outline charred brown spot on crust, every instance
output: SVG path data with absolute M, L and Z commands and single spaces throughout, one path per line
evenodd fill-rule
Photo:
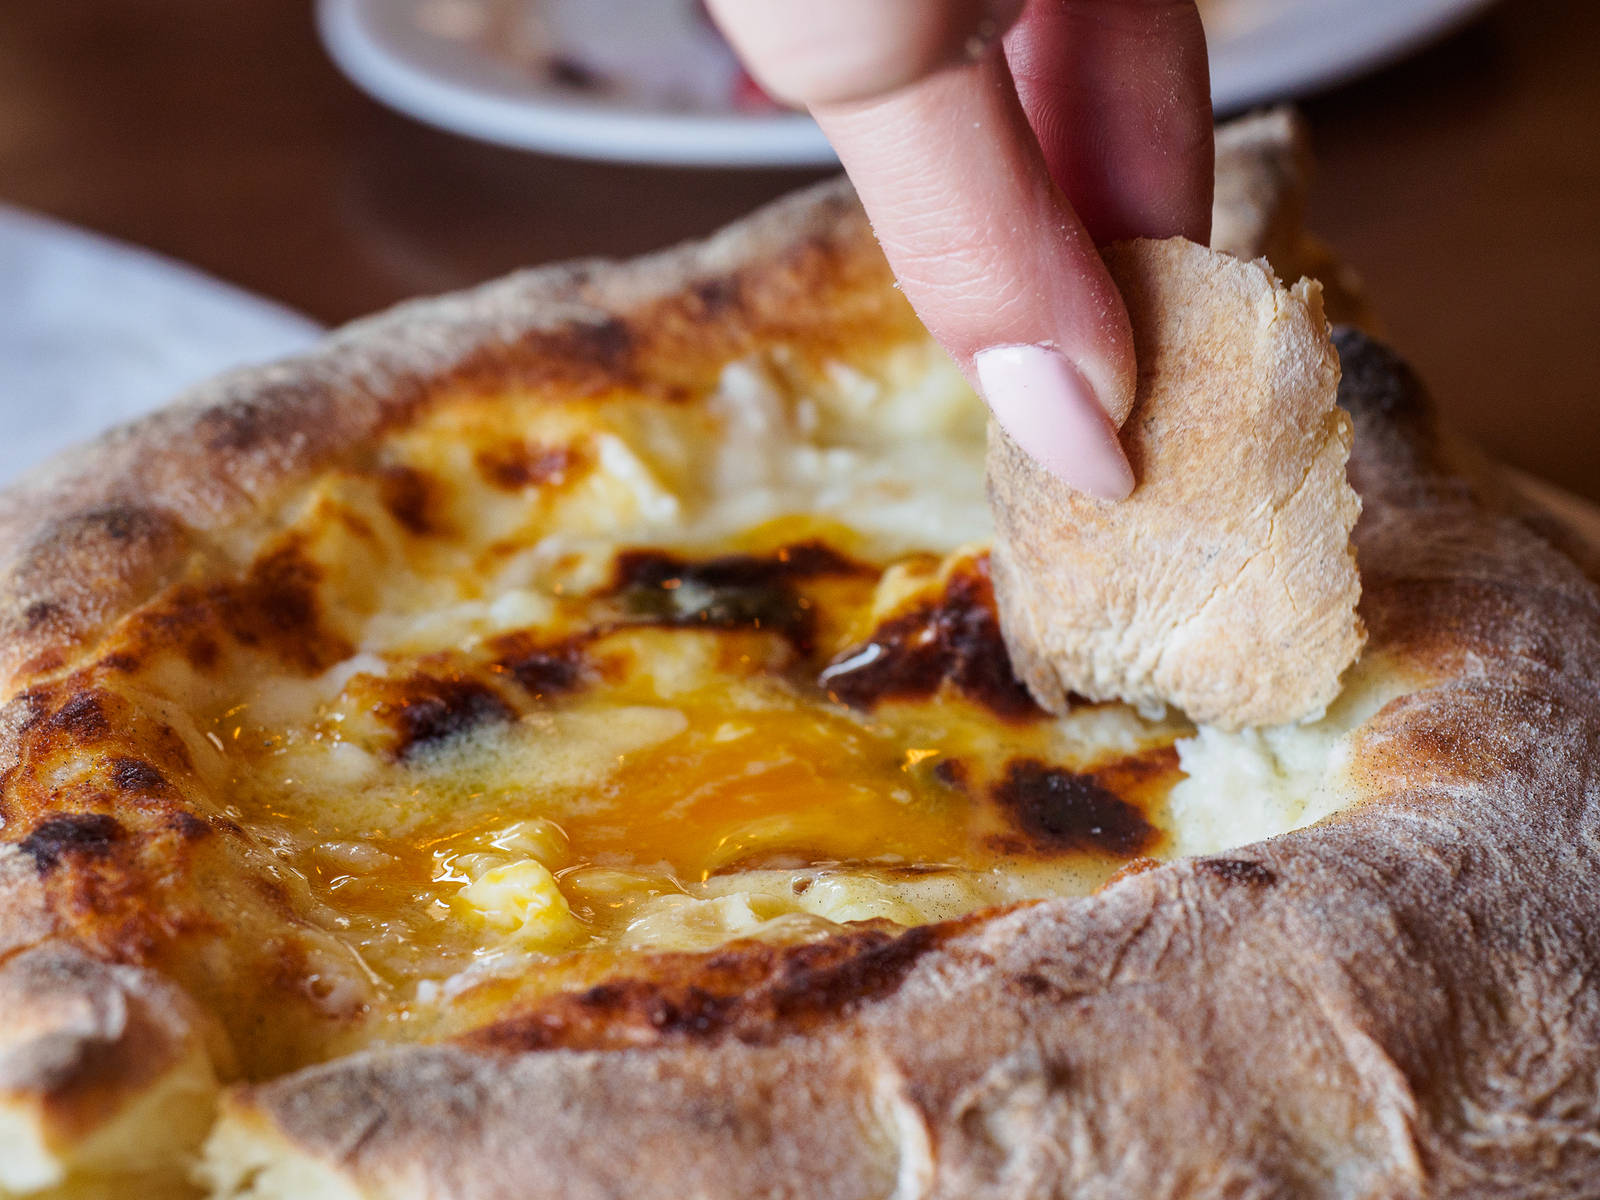
M 674 627 L 697 627 L 767 631 L 785 637 L 802 655 L 812 650 L 816 623 L 814 611 L 794 585 L 806 579 L 871 574 L 873 570 L 814 540 L 783 548 L 768 556 L 737 554 L 693 561 L 658 551 L 632 551 L 618 556 L 613 592 L 618 596 L 628 617 L 636 622 Z
M 710 1037 L 725 1029 L 737 1007 L 739 998 L 734 995 L 720 995 L 691 984 L 675 993 L 647 993 L 638 999 L 638 1008 L 651 1028 L 665 1035 L 678 1034 L 694 1037 Z M 624 988 L 611 990 L 602 985 L 583 996 L 581 1002 L 599 1011 L 630 1001 Z
M 188 662 L 198 670 L 209 671 L 215 668 L 221 655 L 221 646 L 213 639 L 200 634 L 183 643 L 182 649 Z
M 495 656 L 494 667 L 512 676 L 520 686 L 537 698 L 544 699 L 578 690 L 588 681 L 589 665 L 585 653 L 586 638 L 576 637 L 552 643 L 543 642 L 527 632 L 495 638 L 490 647 Z
M 1259 887 L 1270 886 L 1277 882 L 1278 875 L 1263 863 L 1255 860 L 1213 858 L 1196 860 L 1195 865 L 1196 872 L 1211 876 L 1225 883 Z
M 549 483 L 561 483 L 579 461 L 572 447 L 545 445 L 523 441 L 516 441 L 479 451 L 475 457 L 477 468 L 487 481 L 497 488 L 513 492 Z
M 198 419 L 197 429 L 208 449 L 215 451 L 238 451 L 249 450 L 274 437 L 282 426 L 284 416 L 275 411 L 278 407 L 268 397 L 242 400 L 208 410 Z
M 897 931 L 866 927 L 813 943 L 783 947 L 751 942 L 733 944 L 711 955 L 660 955 L 644 961 L 647 977 L 616 980 L 583 991 L 558 995 L 462 1039 L 471 1046 L 513 1053 L 552 1048 L 602 1049 L 651 1044 L 669 1038 L 705 1040 L 728 1036 L 751 1042 L 765 1042 L 789 1032 L 801 1031 L 894 991 L 921 955 L 938 945 L 959 923 Z
M 155 747 L 155 758 L 166 764 L 167 770 L 187 772 L 193 769 L 193 761 L 187 744 L 175 728 L 163 722 L 157 729 L 157 741 Z
M 103 694 L 93 690 L 80 692 L 70 697 L 42 726 L 50 734 L 58 734 L 77 741 L 95 741 L 110 733 L 110 723 L 106 714 Z
M 178 561 L 186 533 L 177 522 L 158 512 L 126 504 L 112 504 L 59 518 L 41 517 L 9 565 L 10 593 L 19 603 L 0 612 L 0 642 L 17 642 L 7 646 L 13 666 L 25 673 L 57 670 L 67 662 L 69 649 L 110 619 L 155 591 Z
M 939 935 L 933 926 L 920 926 L 837 961 L 816 954 L 817 946 L 802 946 L 786 963 L 772 1000 L 775 1013 L 784 1021 L 819 1017 L 849 1009 L 858 1003 L 884 996 L 896 988 L 915 961 L 935 945 Z
M 1133 754 L 1096 766 L 1091 773 L 1095 781 L 1109 792 L 1142 811 L 1147 812 L 1166 795 L 1183 774 L 1176 745 L 1170 744 L 1151 746 Z
M 820 541 L 811 540 L 783 547 L 769 555 L 734 554 L 693 561 L 658 551 L 623 552 L 617 559 L 615 587 L 619 590 L 636 587 L 660 588 L 690 582 L 712 589 L 758 588 L 816 577 L 871 574 L 873 569 L 844 555 Z
M 173 813 L 166 824 L 168 828 L 186 841 L 198 841 L 210 835 L 213 831 L 211 825 L 193 813 L 180 809 Z
M 1079 773 L 1029 758 L 1009 762 L 1005 777 L 990 793 L 1021 832 L 1044 849 L 1064 851 L 1099 851 L 1120 856 L 1138 855 L 1157 840 L 1157 832 L 1139 809 L 1117 796 L 1093 775 Z
M 1007 985 L 1010 990 L 1031 998 L 1044 999 L 1053 1002 L 1062 1002 L 1073 998 L 1074 993 L 1040 972 L 1028 971 L 1007 979 Z
M 726 276 L 700 280 L 691 286 L 690 297 L 706 319 L 714 319 L 740 306 L 741 300 L 740 279 L 736 276 Z
M 416 536 L 427 536 L 441 532 L 435 486 L 428 476 L 413 468 L 402 465 L 393 465 L 383 469 L 378 476 L 380 499 L 386 509 L 404 529 Z
M 1380 496 L 1398 479 L 1432 479 L 1431 486 L 1467 489 L 1444 447 L 1449 441 L 1439 437 L 1436 414 L 1426 389 L 1412 368 L 1386 347 L 1353 328 L 1335 329 L 1332 339 L 1342 363 L 1337 402 L 1349 412 L 1355 424 L 1356 443 L 1368 448 L 1350 463 L 1351 484 L 1371 502 L 1374 495 Z
M 146 511 L 127 505 L 114 505 L 91 513 L 87 519 L 97 524 L 111 541 L 124 542 L 145 534 L 149 525 L 160 520 Z
M 112 760 L 110 772 L 113 786 L 122 792 L 140 796 L 165 796 L 171 793 L 171 785 L 163 774 L 153 765 L 140 759 L 125 757 L 117 757 Z
M 350 655 L 351 649 L 344 641 L 328 633 L 322 626 L 317 590 L 323 574 L 321 567 L 308 559 L 293 542 L 256 561 L 242 585 L 214 590 L 212 596 L 228 632 L 241 644 L 273 649 L 280 657 L 312 673 Z
M 317 587 L 322 577 L 322 569 L 304 557 L 297 547 L 290 546 L 267 556 L 252 566 L 242 598 L 243 602 L 233 614 L 231 633 L 243 643 L 269 639 L 281 648 L 293 647 L 303 640 L 309 647 L 328 641 L 321 631 Z M 320 653 L 306 652 L 304 656 L 310 666 L 320 666 L 329 655 L 325 650 Z
M 113 503 L 67 518 L 53 531 L 56 542 L 81 546 L 111 542 L 121 547 L 133 542 L 156 544 L 172 539 L 176 531 L 172 519 L 155 510 L 126 503 Z
M 307 673 L 317 673 L 354 652 L 347 642 L 324 627 L 316 589 L 323 575 L 321 567 L 306 557 L 298 541 L 290 540 L 255 561 L 243 578 L 202 586 L 181 586 L 138 614 L 119 653 L 137 667 L 141 661 L 173 650 L 197 668 L 204 671 L 219 665 L 226 642 L 274 653 L 282 662 Z
M 598 321 L 571 325 L 568 331 L 579 353 L 586 359 L 599 363 L 608 371 L 620 371 L 628 366 L 635 349 L 635 336 L 627 323 L 616 316 Z
M 21 616 L 22 629 L 26 633 L 36 633 L 57 619 L 61 612 L 61 607 L 58 603 L 47 600 L 38 600 L 27 605 L 23 610 Z
M 334 515 L 336 520 L 356 538 L 369 541 L 377 541 L 377 534 L 372 524 L 363 516 L 349 509 L 339 508 Z
M 65 667 L 67 663 L 67 653 L 60 647 L 49 647 L 23 661 L 18 673 L 38 675 L 53 673 Z M 4 637 L 5 629 L 0 624 L 0 637 Z
M 397 697 L 379 703 L 377 715 L 395 729 L 398 738 L 393 752 L 398 760 L 406 760 L 440 743 L 490 724 L 514 721 L 515 713 L 501 696 L 486 684 L 465 677 L 441 677 L 419 674 L 399 682 Z
M 122 826 L 109 815 L 97 813 L 59 814 L 40 821 L 18 844 L 18 850 L 32 857 L 40 874 L 55 868 L 63 859 L 74 855 L 89 858 L 105 858 L 123 834 Z
M 882 624 L 866 643 L 841 653 L 821 674 L 818 680 L 834 700 L 853 708 L 868 711 L 884 700 L 928 698 L 947 682 L 963 695 L 1005 719 L 1023 722 L 1045 716 L 1014 672 L 1001 633 L 986 559 L 980 559 L 953 574 L 938 601 L 917 607 Z

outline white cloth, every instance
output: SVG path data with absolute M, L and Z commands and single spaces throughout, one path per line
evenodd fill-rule
M 159 405 L 187 387 L 228 368 L 283 356 L 306 347 L 321 333 L 317 325 L 301 315 L 147 251 L 39 217 L 0 207 L 0 487 L 55 451 Z

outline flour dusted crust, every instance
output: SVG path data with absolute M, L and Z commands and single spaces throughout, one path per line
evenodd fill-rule
M 217 1083 L 213 1061 L 227 1062 L 227 1048 L 211 1036 L 212 1027 L 180 988 L 151 972 L 97 960 L 75 948 L 45 943 L 13 955 L 0 968 L 0 1009 L 8 1018 L 0 1039 L 0 1146 L 6 1158 L 5 1184 L 26 1190 L 55 1182 L 64 1159 L 74 1174 L 160 1173 L 171 1166 L 163 1160 L 173 1143 L 194 1145 L 210 1125 Z
M 1129 872 L 1098 893 L 898 932 L 876 926 L 801 947 L 750 946 L 659 960 L 605 986 L 531 1002 L 444 1044 L 368 1050 L 225 1094 L 206 1169 L 220 1194 L 262 1197 L 943 1196 L 1573 1196 L 1600 1172 L 1595 1074 L 1600 1060 L 1595 793 L 1600 792 L 1600 600 L 1590 579 L 1518 514 L 1492 507 L 1446 456 L 1419 386 L 1399 360 L 1359 334 L 1341 333 L 1342 399 L 1357 425 L 1349 476 L 1366 505 L 1357 533 L 1367 654 L 1408 686 L 1355 732 L 1343 812 L 1315 827 L 1267 842 Z M 422 414 L 441 387 L 518 377 L 560 389 L 698 386 L 730 357 L 769 341 L 846 346 L 860 356 L 914 335 L 853 201 L 833 188 L 784 204 L 704 246 L 627 267 L 563 267 L 356 326 L 309 360 L 241 376 L 30 480 L 0 503 L 1 777 L 10 787 L 44 743 L 85 746 L 124 715 L 89 705 L 43 711 L 40 690 L 90 652 L 106 623 L 171 580 L 237 565 L 315 471 Z M 140 922 L 102 926 L 126 849 L 82 822 L 0 854 L 0 1028 L 25 1031 L 0 1045 L 0 1131 L 64 1159 L 164 1078 L 187 1096 L 213 1085 L 193 1064 L 197 1046 L 225 1073 L 226 1053 L 155 966 L 139 966 Z M 187 841 L 175 800 L 149 795 L 144 842 L 214 869 L 215 838 Z M 151 762 L 180 752 L 141 726 Z
M 1145 705 L 1175 704 L 1197 721 L 1227 729 L 1292 722 L 1325 709 L 1365 639 L 1354 609 L 1361 589 L 1348 539 L 1361 505 L 1345 478 L 1351 422 L 1335 404 L 1338 370 L 1315 282 L 1283 288 L 1267 266 L 1174 239 L 1121 244 L 1107 250 L 1107 262 L 1130 311 L 1140 367 L 1137 396 L 1121 436 L 1139 482 L 1127 501 L 1107 504 L 1062 485 L 996 428 L 991 434 L 989 493 L 998 528 L 992 563 L 1003 628 L 1016 668 L 1046 709 L 1065 712 L 1073 695 Z

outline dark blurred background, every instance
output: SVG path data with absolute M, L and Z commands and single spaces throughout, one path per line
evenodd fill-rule
M 309 0 L 64 0 L 0 3 L 0 199 L 150 247 L 335 324 L 413 295 L 456 288 L 524 265 L 580 255 L 626 255 L 703 233 L 818 173 L 647 168 L 564 161 L 472 142 L 413 123 L 362 95 L 333 68 L 314 34 Z M 1455 420 L 1500 458 L 1600 500 L 1600 337 L 1592 298 L 1600 276 L 1600 4 L 1593 0 L 1511 0 L 1426 53 L 1305 103 L 1320 163 L 1312 226 L 1363 274 L 1392 341 L 1419 366 Z

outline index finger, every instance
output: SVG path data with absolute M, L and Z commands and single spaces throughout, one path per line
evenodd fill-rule
M 1205 34 L 1194 0 L 1032 0 L 1003 42 L 1019 97 L 1051 174 L 1094 239 L 1101 244 L 1138 236 L 1184 236 L 1201 243 L 1208 242 L 1213 184 L 1213 121 Z

